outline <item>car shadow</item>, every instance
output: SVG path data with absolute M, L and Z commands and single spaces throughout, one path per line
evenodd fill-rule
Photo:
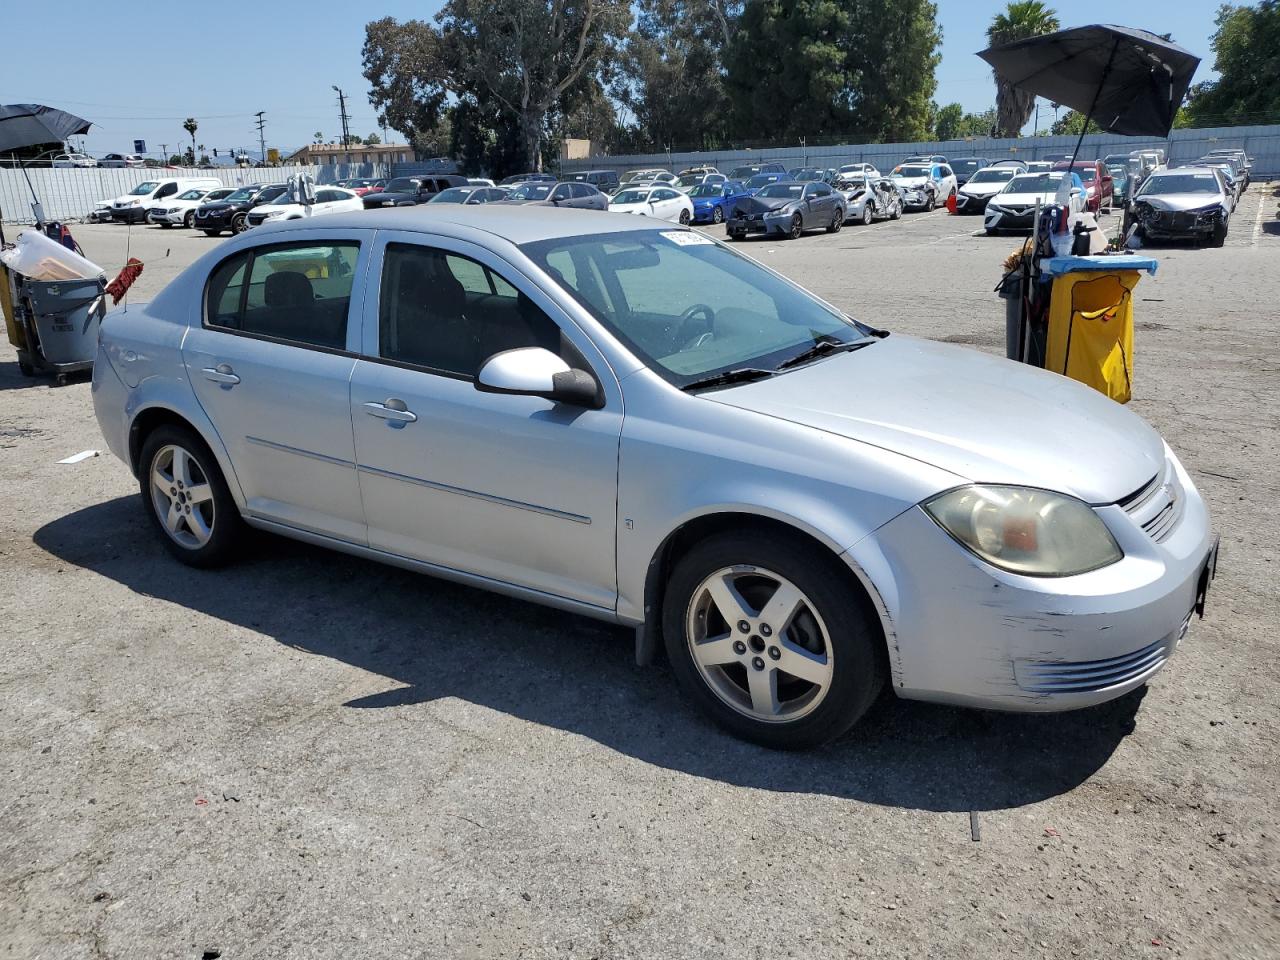
M 37 370 L 34 376 L 28 377 L 21 372 L 18 362 L 14 361 L 0 361 L 0 391 L 23 389 L 39 389 L 59 386 L 53 373 Z M 87 381 L 91 379 L 91 371 L 79 371 L 64 375 L 67 384 Z
M 403 708 L 445 697 L 457 697 L 530 722 L 565 730 L 660 767 L 754 789 L 822 794 L 893 807 L 956 812 L 1003 809 L 1039 801 L 1074 789 L 1099 769 L 1133 728 L 1144 690 L 1088 711 L 1047 715 L 1000 714 L 882 698 L 850 735 L 826 747 L 796 754 L 771 751 L 733 739 L 706 720 L 680 695 L 667 666 L 640 668 L 633 664 L 633 631 L 273 536 L 255 535 L 243 561 L 215 572 L 180 568 L 145 519 L 137 495 L 100 503 L 56 519 L 37 530 L 33 542 L 52 555 L 118 582 L 141 596 L 155 597 L 264 634 L 292 648 L 341 661 L 387 678 L 387 690 L 345 703 L 351 709 Z

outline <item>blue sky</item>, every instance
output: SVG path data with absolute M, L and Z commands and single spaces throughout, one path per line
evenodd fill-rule
M 360 53 L 366 21 L 388 15 L 401 19 L 431 17 L 440 7 L 438 0 L 383 0 L 368 4 L 322 0 L 274 0 L 270 3 L 227 0 L 191 7 L 146 5 L 146 11 L 129 12 L 130 3 L 104 3 L 99 0 L 58 0 L 57 4 L 15 3 L 4 14 L 6 41 L 0 64 L 0 102 L 40 102 L 65 108 L 95 122 L 86 147 L 94 153 L 131 150 L 133 138 L 143 138 L 152 152 L 163 142 L 173 150 L 187 138 L 180 124 L 185 116 L 195 116 L 200 125 L 196 140 L 209 148 L 257 147 L 253 113 L 266 110 L 268 145 L 291 149 L 309 141 L 315 130 L 330 138 L 340 133 L 334 84 L 346 90 L 353 133 L 363 136 L 376 131 L 376 115 L 367 98 L 368 86 L 361 74 Z M 975 112 L 992 105 L 994 94 L 989 72 L 974 54 L 985 46 L 984 30 L 992 15 L 1006 5 L 996 0 L 937 0 L 944 37 L 937 100 L 942 103 L 957 101 Z M 1110 20 L 1118 15 L 1124 24 L 1167 33 L 1204 59 L 1196 80 L 1211 76 L 1210 38 L 1217 4 L 1211 0 L 1165 0 L 1159 3 L 1118 4 L 1113 0 L 1065 0 L 1054 4 L 1065 27 Z M 136 52 L 119 42 L 128 36 Z M 56 23 L 50 23 L 49 11 L 57 9 Z

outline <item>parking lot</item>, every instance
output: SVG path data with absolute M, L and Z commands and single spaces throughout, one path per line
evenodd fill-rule
M 21 377 L 10 347 L 0 354 L 0 594 L 7 623 L 0 633 L 0 765 L 7 779 L 0 810 L 0 957 L 292 958 L 1065 957 L 1274 957 L 1280 954 L 1280 748 L 1280 550 L 1280 326 L 1280 188 L 1256 182 L 1241 201 L 1224 248 L 1158 247 L 1159 273 L 1138 286 L 1134 409 L 1164 434 L 1204 493 L 1223 543 L 1208 612 L 1151 687 L 1099 708 L 1062 715 L 1002 715 L 883 699 L 848 738 L 820 750 L 784 755 L 735 741 L 693 712 L 665 667 L 636 668 L 630 631 L 264 535 L 243 563 L 212 573 L 179 566 L 146 522 L 133 477 L 102 445 L 85 380 L 60 388 Z M 1003 354 L 1003 305 L 992 292 L 1019 237 L 984 237 L 980 219 L 937 212 L 793 240 L 749 240 L 736 246 L 868 322 L 895 331 Z M 195 231 L 83 224 L 72 228 L 88 256 L 114 275 L 129 252 L 147 263 L 132 299 L 145 300 L 216 241 Z M 55 461 L 90 448 L 104 454 L 69 466 Z

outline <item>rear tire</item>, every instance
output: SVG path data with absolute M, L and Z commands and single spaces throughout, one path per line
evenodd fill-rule
M 842 228 L 844 220 L 844 214 L 842 210 L 837 209 L 833 216 L 832 222 L 827 229 L 829 233 L 838 233 Z
M 902 216 L 903 210 L 902 205 L 900 200 L 896 200 L 892 206 L 889 215 L 889 219 L 894 220 L 899 220 Z
M 146 437 L 139 459 L 139 482 L 144 508 L 173 556 L 186 565 L 201 568 L 218 566 L 230 561 L 244 537 L 246 527 L 212 452 L 198 435 L 188 427 L 166 424 L 158 427 Z
M 681 687 L 710 718 L 736 736 L 771 748 L 800 749 L 830 741 L 849 730 L 872 705 L 884 682 L 883 640 L 866 604 L 849 584 L 848 573 L 836 558 L 797 538 L 734 532 L 715 535 L 694 546 L 675 565 L 667 585 L 662 615 L 666 651 Z M 773 600 L 788 612 L 770 609 Z M 807 676 L 788 670 L 793 665 Z

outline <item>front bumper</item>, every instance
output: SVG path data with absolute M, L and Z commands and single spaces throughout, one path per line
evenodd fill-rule
M 967 194 L 962 191 L 957 194 L 956 202 L 957 212 L 968 214 L 979 214 L 985 212 L 991 196 L 978 196 Z
M 692 217 L 692 222 L 696 224 L 709 223 L 714 222 L 715 210 L 719 208 L 715 205 L 704 207 L 700 207 L 695 204 Z
M 1135 221 L 1142 226 L 1144 234 L 1151 239 L 1196 239 L 1211 236 L 1221 223 L 1222 215 L 1214 213 L 1206 214 L 1184 211 L 1157 211 L 1155 215 L 1144 218 L 1138 216 Z
M 767 234 L 776 229 L 785 229 L 785 227 L 775 219 L 771 221 L 765 219 L 765 214 L 752 214 L 745 217 L 736 217 L 727 221 L 727 231 L 731 234 Z
M 1170 455 L 1164 482 L 1177 491 L 1177 522 L 1151 518 L 1143 528 L 1141 510 L 1113 505 L 1096 508 L 1126 555 L 1119 562 L 1089 573 L 1063 578 L 1025 577 L 1001 571 L 981 561 L 950 538 L 919 508 L 910 509 L 849 550 L 848 556 L 874 584 L 880 596 L 896 693 L 905 698 L 1014 711 L 1060 711 L 1090 706 L 1121 696 L 1146 682 L 1163 667 L 1187 631 L 1215 545 L 1204 503 L 1180 464 Z
M 904 209 L 919 209 L 927 207 L 931 195 L 929 191 L 923 189 L 913 188 L 907 188 L 902 191 L 902 198 Z
M 989 203 L 985 213 L 984 227 L 988 230 L 1030 230 L 1033 224 L 1034 216 L 1034 208 L 1029 208 L 1024 211 L 1012 211 L 1002 208 L 997 210 L 991 208 Z
M 133 223 L 138 223 L 145 222 L 148 210 L 140 206 L 133 207 L 115 207 L 111 208 L 111 217 L 114 222 Z

